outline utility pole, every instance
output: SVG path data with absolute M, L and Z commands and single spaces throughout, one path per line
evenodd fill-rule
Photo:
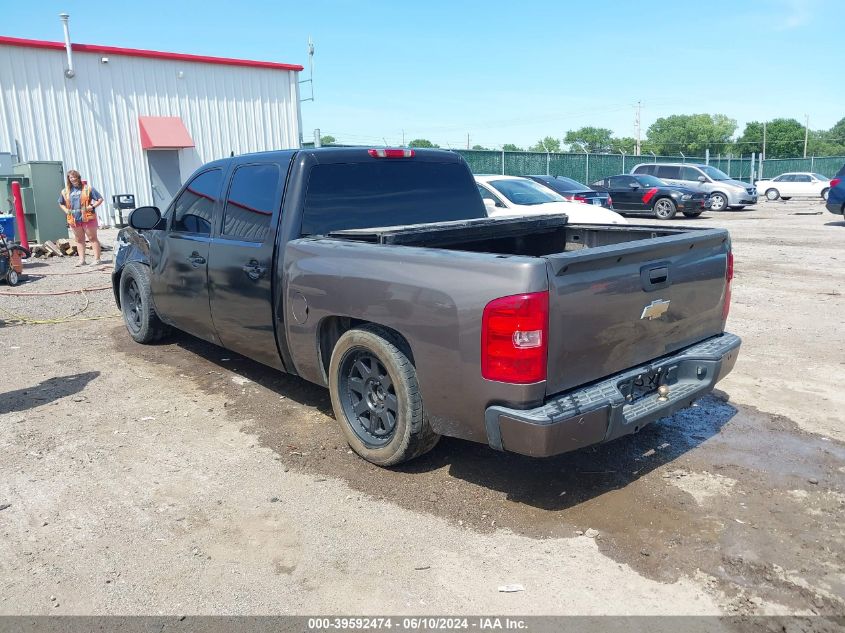
M 636 154 L 637 156 L 641 155 L 641 102 L 638 100 L 635 113 L 636 144 Z
M 809 115 L 805 115 L 805 136 L 804 143 L 803 158 L 807 157 L 808 134 Z
M 403 128 L 402 130 L 402 145 L 404 148 L 405 144 L 405 132 Z
M 467 133 L 467 150 L 471 149 L 470 148 L 470 135 L 471 134 Z
M 763 122 L 763 142 L 762 147 L 761 160 L 765 159 L 766 151 L 767 134 L 766 133 L 766 122 Z

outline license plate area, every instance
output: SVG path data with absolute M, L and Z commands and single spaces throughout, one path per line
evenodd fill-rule
M 668 384 L 677 376 L 677 366 L 665 366 L 644 371 L 619 381 L 616 386 L 625 399 L 626 404 L 634 403 L 656 392 L 661 385 Z

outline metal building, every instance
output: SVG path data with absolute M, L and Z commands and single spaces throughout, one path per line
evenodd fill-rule
M 62 160 L 65 170 L 76 169 L 110 201 L 112 194 L 135 194 L 137 205 L 153 204 L 164 208 L 181 184 L 200 164 L 232 154 L 299 147 L 301 140 L 298 74 L 303 68 L 299 65 L 79 44 L 31 40 L 0 36 L 0 152 L 10 152 L 19 162 Z M 100 217 L 102 225 L 111 223 L 107 217 Z M 110 205 L 100 207 L 104 216 Z

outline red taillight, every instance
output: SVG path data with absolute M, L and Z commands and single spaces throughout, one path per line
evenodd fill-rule
M 607 203 L 609 205 L 607 206 L 612 208 L 613 204 L 612 197 L 608 196 Z
M 734 257 L 732 251 L 729 251 L 727 255 L 726 277 L 726 282 L 725 299 L 723 307 L 723 322 L 727 319 L 729 313 L 731 300 L 731 285 L 734 274 Z
M 829 186 L 831 187 L 829 188 L 833 188 L 839 185 L 842 179 L 840 178 L 833 178 L 830 182 Z
M 589 201 L 584 196 L 580 195 L 575 195 L 572 200 L 583 203 L 587 203 Z
M 411 149 L 369 149 L 368 152 L 371 157 L 376 158 L 411 158 L 415 156 L 415 150 Z
M 498 298 L 488 303 L 483 312 L 481 352 L 482 375 L 485 379 L 517 384 L 526 384 L 546 380 L 549 292 L 539 292 Z

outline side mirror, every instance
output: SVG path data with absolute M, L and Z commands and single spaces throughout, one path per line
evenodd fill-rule
M 696 179 L 700 182 L 703 183 L 707 182 L 707 178 L 705 176 L 701 175 Z
M 154 206 L 144 206 L 135 208 L 129 216 L 129 225 L 136 230 L 151 230 L 157 227 L 162 218 L 160 210 Z

